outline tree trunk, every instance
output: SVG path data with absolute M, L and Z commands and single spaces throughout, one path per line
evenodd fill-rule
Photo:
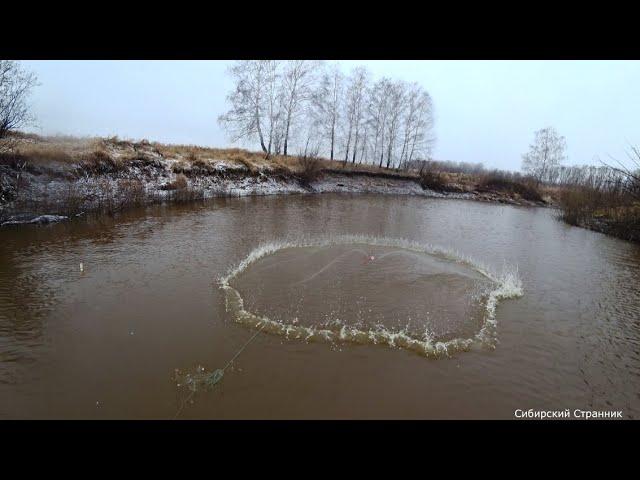
M 290 115 L 287 120 L 287 124 L 285 132 L 285 136 L 283 149 L 283 153 L 285 157 L 287 156 L 288 144 L 288 140 L 290 124 Z
M 348 159 L 350 148 L 350 144 L 352 131 L 352 127 L 350 124 L 348 135 L 345 154 L 344 163 L 346 165 Z
M 259 114 L 259 108 L 256 106 L 255 114 L 256 118 L 256 126 L 258 131 L 261 147 L 264 153 L 268 153 L 268 151 L 265 145 L 262 130 L 260 125 Z
M 331 145 L 330 158 L 332 162 L 334 159 L 334 149 L 335 129 L 335 120 L 333 124 L 332 123 L 331 138 Z
M 358 137 L 359 135 L 358 129 L 357 127 L 356 130 L 354 141 L 353 153 L 352 160 L 352 164 L 355 164 L 356 155 L 357 153 Z

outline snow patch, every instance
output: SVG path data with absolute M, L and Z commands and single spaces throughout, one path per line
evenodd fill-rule
M 44 224 L 55 223 L 66 220 L 70 217 L 62 215 L 42 215 L 26 220 L 12 220 L 6 221 L 1 224 L 3 226 L 7 225 L 28 224 Z

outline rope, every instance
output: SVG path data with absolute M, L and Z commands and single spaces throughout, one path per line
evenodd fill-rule
M 257 336 L 263 329 L 267 325 L 264 321 L 262 325 L 249 339 L 234 355 L 221 370 L 222 374 L 235 360 L 242 352 Z M 196 392 L 195 388 L 183 402 L 182 400 L 181 404 L 174 417 L 175 420 L 184 408 L 187 403 L 189 402 Z M 212 378 L 216 374 L 217 370 L 216 370 L 207 377 Z
M 256 331 L 252 337 L 245 343 L 227 363 L 224 368 L 222 368 L 223 373 L 226 370 L 240 354 L 256 337 L 262 330 L 266 324 L 266 322 L 264 322 L 260 329 Z
M 300 281 L 293 284 L 294 286 L 300 284 L 305 283 L 309 281 L 319 275 L 344 256 L 354 252 L 359 252 L 363 254 L 368 257 L 370 255 L 360 249 L 353 249 L 349 251 L 344 252 L 336 257 L 330 262 L 318 271 L 312 275 Z

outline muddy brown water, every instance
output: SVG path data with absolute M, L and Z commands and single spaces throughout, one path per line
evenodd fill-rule
M 574 410 L 622 410 L 625 419 L 640 416 L 640 246 L 557 222 L 553 210 L 412 197 L 330 194 L 314 196 L 280 196 L 213 200 L 204 204 L 156 206 L 124 213 L 119 217 L 0 229 L 0 418 L 138 418 L 143 419 L 186 418 L 454 418 L 514 418 L 515 409 Z M 212 389 L 191 394 L 175 377 L 175 370 L 194 373 L 200 365 L 208 372 L 223 367 L 257 330 L 239 321 L 218 281 L 264 243 L 288 241 L 287 246 L 254 260 L 228 282 L 241 295 L 246 312 L 291 326 L 334 332 L 337 337 L 344 328 L 366 332 L 401 332 L 420 341 L 434 343 L 473 337 L 487 320 L 487 295 L 496 284 L 472 266 L 429 253 L 408 250 L 389 240 L 399 238 L 456 252 L 496 271 L 517 267 L 523 296 L 500 300 L 495 310 L 495 345 L 479 345 L 433 358 L 385 342 L 315 341 L 261 330 Z M 328 236 L 357 236 L 357 241 L 312 244 Z

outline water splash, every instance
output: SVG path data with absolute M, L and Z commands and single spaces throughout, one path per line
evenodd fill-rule
M 522 285 L 517 269 L 504 264 L 501 271 L 495 271 L 486 265 L 454 250 L 404 239 L 383 238 L 360 235 L 349 235 L 300 240 L 289 240 L 264 244 L 254 249 L 239 263 L 218 280 L 219 285 L 225 292 L 225 303 L 227 312 L 231 313 L 236 322 L 254 328 L 260 327 L 263 331 L 283 336 L 289 339 L 333 343 L 347 343 L 383 345 L 409 350 L 430 358 L 438 358 L 477 347 L 494 349 L 497 344 L 497 323 L 495 317 L 495 312 L 500 300 L 519 297 L 523 294 Z M 323 247 L 339 245 L 362 245 L 399 248 L 407 251 L 430 255 L 464 265 L 471 268 L 494 283 L 496 287 L 489 292 L 485 306 L 486 312 L 481 328 L 474 336 L 467 338 L 456 338 L 445 341 L 435 341 L 428 332 L 422 337 L 416 337 L 403 328 L 396 331 L 380 326 L 367 330 L 344 325 L 337 331 L 329 329 L 297 325 L 292 319 L 291 323 L 278 321 L 249 312 L 244 307 L 244 302 L 240 293 L 230 285 L 231 280 L 261 258 L 288 248 Z

